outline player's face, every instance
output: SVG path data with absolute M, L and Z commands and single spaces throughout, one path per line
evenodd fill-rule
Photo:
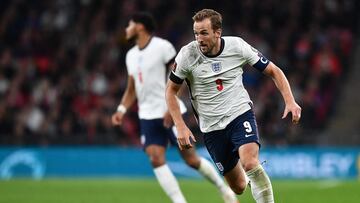
M 136 25 L 137 25 L 134 21 L 130 20 L 128 26 L 127 25 L 125 32 L 126 30 L 126 39 L 130 41 L 131 40 L 132 40 L 136 39 L 138 34 L 137 33 Z
M 221 35 L 221 30 L 216 30 L 216 31 L 212 29 L 210 18 L 209 20 L 208 18 L 201 21 L 196 21 L 193 26 L 195 38 L 199 45 L 201 52 L 208 55 L 212 55 L 216 54 L 218 50 L 216 49 L 218 41 Z

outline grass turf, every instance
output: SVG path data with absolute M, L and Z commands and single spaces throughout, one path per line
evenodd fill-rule
M 159 186 L 155 179 L 53 179 L 47 179 L 39 181 L 17 179 L 8 181 L 0 181 L 0 203 L 102 203 L 171 203 Z M 275 202 L 282 203 L 319 203 L 323 202 L 330 203 L 360 203 L 360 181 L 356 180 L 348 181 L 317 181 L 303 180 L 299 181 L 291 180 L 274 180 L 273 185 L 275 196 Z M 180 185 L 189 203 L 210 203 L 223 202 L 215 187 L 203 180 L 180 179 Z M 254 203 L 249 187 L 244 194 L 238 197 L 241 203 Z

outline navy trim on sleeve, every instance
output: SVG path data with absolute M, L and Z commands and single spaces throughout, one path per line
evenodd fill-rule
M 175 75 L 173 72 L 171 72 L 169 78 L 171 81 L 177 84 L 182 84 L 184 80 Z
M 267 66 L 270 62 L 266 57 L 262 56 L 261 56 L 259 60 L 252 66 L 258 70 L 258 71 L 263 72 Z

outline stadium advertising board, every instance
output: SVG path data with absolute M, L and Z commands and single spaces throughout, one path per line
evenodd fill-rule
M 154 177 L 148 160 L 142 150 L 138 149 L 118 148 L 92 147 L 90 148 L 29 148 L 25 149 L 13 148 L 0 148 L 0 179 L 10 179 L 16 177 L 27 177 L 37 179 L 52 177 Z M 279 148 L 267 148 L 262 150 L 260 160 L 264 162 L 264 167 L 272 178 L 300 179 L 309 178 L 317 179 L 352 178 L 359 177 L 360 165 L 360 150 L 352 148 Z M 199 177 L 193 170 L 186 166 L 179 156 L 176 149 L 170 149 L 167 154 L 168 164 L 177 176 L 188 177 Z M 205 148 L 199 148 L 198 153 L 208 158 L 210 158 Z

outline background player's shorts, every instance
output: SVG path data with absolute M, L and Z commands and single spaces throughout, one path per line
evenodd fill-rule
M 166 147 L 167 147 L 169 143 L 173 145 L 177 146 L 177 140 L 175 134 L 175 128 L 174 126 L 170 128 L 165 128 L 163 125 L 163 119 L 154 119 L 150 120 L 140 119 L 141 137 L 141 142 L 142 144 L 144 149 L 149 145 L 153 144 L 160 145 Z
M 254 111 L 250 110 L 239 116 L 230 123 L 229 123 L 225 129 L 221 130 L 213 131 L 208 133 L 204 133 L 204 142 L 209 153 L 217 167 L 222 175 L 234 168 L 237 163 L 239 159 L 238 148 L 243 144 L 255 142 L 260 146 L 257 126 Z

